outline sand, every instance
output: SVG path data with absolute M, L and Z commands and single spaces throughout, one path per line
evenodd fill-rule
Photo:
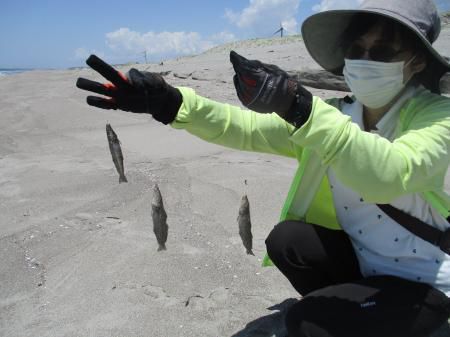
M 0 336 L 18 337 L 121 336 L 212 336 L 284 336 L 283 310 L 300 297 L 276 268 L 261 268 L 261 261 L 265 252 L 264 239 L 276 223 L 296 166 L 295 160 L 268 155 L 236 151 L 206 143 L 186 133 L 158 123 L 149 116 L 96 109 L 85 105 L 85 93 L 74 86 L 79 76 L 101 81 L 97 74 L 88 69 L 36 71 L 0 78 L 0 325 Z M 318 68 L 297 38 L 247 41 L 220 47 L 200 55 L 165 61 L 163 65 L 136 65 L 137 69 L 167 73 L 166 78 L 171 85 L 192 87 L 201 95 L 220 101 L 240 105 L 235 95 L 228 53 L 231 48 L 247 57 L 277 64 L 287 70 Z M 156 182 L 160 187 L 168 214 L 169 234 L 166 251 L 158 252 L 151 221 L 152 188 Z M 242 194 L 248 194 L 252 214 L 254 256 L 247 255 L 239 237 L 236 219 Z M 109 152 L 105 131 L 106 122 L 110 122 L 122 143 L 128 184 L 120 184 Z M 342 96 L 346 93 L 311 89 L 315 95 L 323 97 Z M 449 50 L 450 34 L 444 34 L 441 50 Z

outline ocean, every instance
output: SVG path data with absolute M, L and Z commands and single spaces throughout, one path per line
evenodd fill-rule
M 0 68 L 0 77 L 3 76 L 13 75 L 16 74 L 31 70 L 33 69 L 25 68 Z

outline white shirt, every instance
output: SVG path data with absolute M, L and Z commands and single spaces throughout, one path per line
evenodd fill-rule
M 377 205 L 366 203 L 358 193 L 345 186 L 337 180 L 333 171 L 330 167 L 327 172 L 332 191 L 337 217 L 344 231 L 349 235 L 357 256 L 361 272 L 364 276 L 379 275 L 393 275 L 414 281 L 427 283 L 442 291 L 450 298 L 450 256 L 444 253 L 437 247 L 419 238 L 385 215 Z M 433 226 L 442 230 L 450 227 L 449 223 L 417 193 L 403 196 L 393 201 L 391 205 Z M 371 132 L 392 141 L 399 116 L 400 108 L 406 100 L 413 96 L 417 88 L 410 86 L 392 108 L 388 111 L 376 125 L 377 130 Z M 351 104 L 345 104 L 342 109 L 343 113 L 351 117 L 353 122 L 363 130 L 363 108 L 361 103 L 355 102 Z

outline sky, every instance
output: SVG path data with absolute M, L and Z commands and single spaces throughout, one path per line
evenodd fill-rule
M 282 24 L 286 34 L 299 34 L 301 23 L 310 15 L 325 10 L 347 8 L 356 8 L 363 0 L 192 0 L 188 1 L 174 0 L 110 0 L 106 1 L 92 0 L 0 0 L 0 68 L 63 68 L 83 66 L 86 58 L 91 54 L 96 54 L 110 63 L 145 62 L 145 56 L 150 63 L 174 57 L 200 53 L 216 45 L 241 39 L 271 37 Z M 450 10 L 450 0 L 434 0 L 439 10 L 444 11 Z

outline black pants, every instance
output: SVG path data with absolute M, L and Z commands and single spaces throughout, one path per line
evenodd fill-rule
M 281 272 L 285 275 L 297 291 L 303 296 L 301 300 L 290 308 L 286 316 L 286 326 L 291 337 L 427 337 L 450 317 L 450 299 L 442 292 L 426 284 L 410 281 L 392 276 L 377 276 L 364 278 L 360 273 L 358 263 L 348 236 L 342 231 L 336 231 L 297 221 L 285 221 L 275 226 L 266 241 L 268 255 Z

